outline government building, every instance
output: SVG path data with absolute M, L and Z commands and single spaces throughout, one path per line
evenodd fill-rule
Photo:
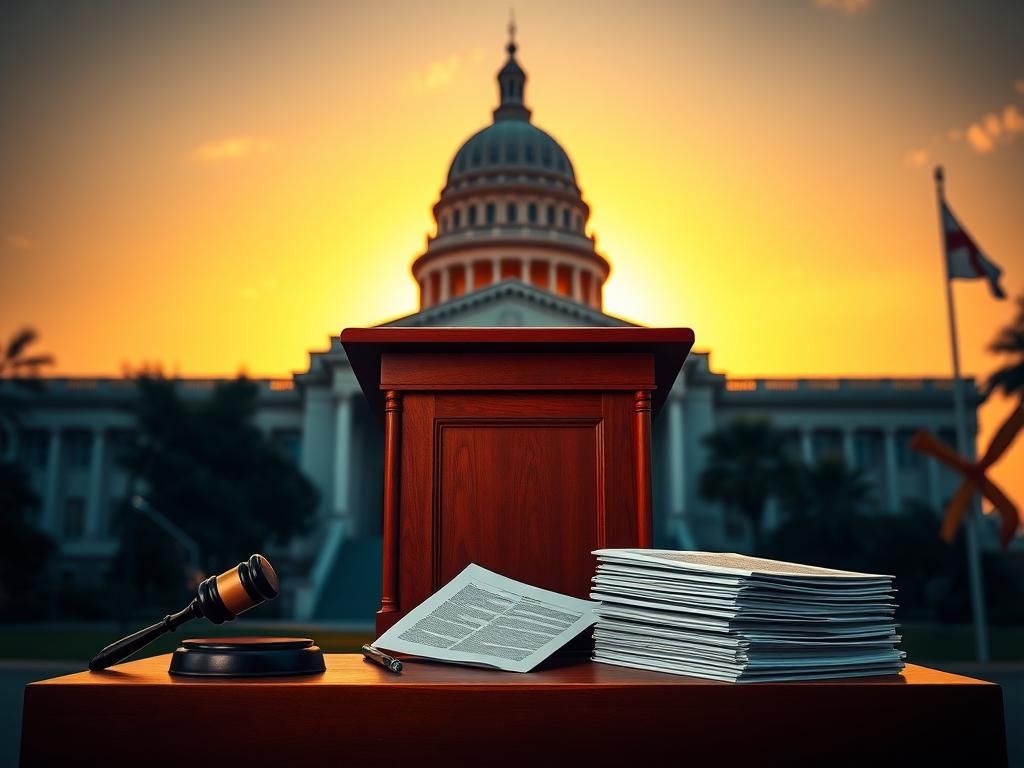
M 535 123 L 526 96 L 527 77 L 511 39 L 498 78 L 499 100 L 490 123 L 469 137 L 455 153 L 433 210 L 436 228 L 410 268 L 419 288 L 419 312 L 388 323 L 397 326 L 620 326 L 631 324 L 604 311 L 602 290 L 612 268 L 588 229 L 589 210 L 567 150 Z M 917 500 L 939 510 L 956 485 L 957 477 L 908 450 L 911 433 L 924 426 L 951 444 L 955 443 L 951 379 L 732 378 L 712 368 L 709 351 L 691 353 L 654 426 L 654 534 L 656 547 L 742 551 L 750 542 L 748 523 L 699 498 L 698 480 L 706 461 L 703 438 L 736 418 L 765 418 L 788 434 L 794 451 L 808 462 L 832 453 L 864 472 L 872 485 L 879 514 L 898 514 L 906 500 Z M 321 492 L 317 520 L 307 536 L 271 553 L 289 564 L 281 610 L 293 619 L 369 623 L 377 607 L 380 578 L 383 439 L 380 426 L 370 412 L 336 336 L 327 350 L 311 352 L 308 369 L 286 379 L 262 380 L 258 426 L 293 459 Z M 134 491 L 116 459 L 118 447 L 133 436 L 135 385 L 131 379 L 49 378 L 11 433 L 6 449 L 21 458 L 42 501 L 38 522 L 59 544 L 58 566 L 66 578 L 101 579 L 118 547 L 110 527 L 113 514 Z M 178 384 L 185 397 L 204 398 L 218 382 L 206 379 L 182 379 Z M 969 380 L 969 437 L 975 444 L 977 387 Z

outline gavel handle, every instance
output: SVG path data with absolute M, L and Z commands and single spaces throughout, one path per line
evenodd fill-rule
M 173 632 L 177 627 L 196 616 L 201 615 L 197 602 L 193 601 L 189 606 L 177 613 L 165 616 L 162 621 L 121 639 L 109 645 L 103 649 L 90 660 L 88 666 L 90 670 L 95 671 L 102 670 L 127 658 L 167 632 Z

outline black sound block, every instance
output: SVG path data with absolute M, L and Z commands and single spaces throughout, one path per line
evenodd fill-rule
M 307 638 L 257 637 L 211 638 L 185 639 L 172 655 L 169 674 L 182 676 L 227 678 L 236 677 L 260 677 L 315 674 L 322 673 L 326 670 L 322 650 Z

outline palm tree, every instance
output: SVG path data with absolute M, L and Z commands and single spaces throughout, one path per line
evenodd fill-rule
M 1024 296 L 1017 298 L 1018 314 L 1011 324 L 1003 328 L 990 346 L 990 350 L 1011 357 L 1007 363 L 989 377 L 985 392 L 989 394 L 996 390 L 1002 390 L 1009 398 L 1015 395 L 1024 397 Z
M 739 419 L 707 436 L 703 441 L 708 451 L 707 465 L 699 479 L 699 493 L 704 500 L 721 502 L 729 511 L 738 512 L 751 523 L 753 550 L 757 551 L 765 508 L 770 498 L 777 497 L 789 486 L 794 470 L 794 465 L 788 454 L 785 434 L 772 426 L 767 420 L 753 419 Z
M 37 391 L 41 386 L 38 375 L 41 368 L 55 363 L 53 357 L 48 354 L 29 354 L 29 348 L 38 340 L 38 334 L 33 328 L 26 326 L 17 331 L 0 353 L 0 380 L 7 379 L 13 383 L 13 387 L 0 387 L 0 458 L 13 457 L 17 449 L 17 433 L 18 415 L 26 393 Z
M 20 329 L 12 336 L 0 357 L 0 378 L 29 381 L 37 380 L 40 368 L 54 364 L 54 358 L 48 354 L 27 354 L 27 349 L 38 340 L 38 334 L 36 330 L 27 326 Z

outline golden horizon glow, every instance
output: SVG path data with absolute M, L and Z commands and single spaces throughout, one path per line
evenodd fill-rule
M 126 9 L 115 19 L 81 9 L 50 18 L 28 9 L 14 45 L 22 63 L 1 128 L 5 174 L 0 211 L 0 335 L 31 323 L 58 361 L 52 375 L 110 375 L 151 362 L 181 376 L 279 376 L 298 371 L 344 327 L 376 324 L 417 311 L 417 289 L 408 269 L 433 227 L 430 212 L 455 149 L 488 122 L 497 97 L 494 75 L 502 64 L 506 5 L 455 1 L 441 10 L 408 2 L 381 10 L 298 3 L 288 11 L 256 1 L 241 18 L 228 6 L 157 11 Z M 1022 71 L 1010 71 L 996 53 L 986 59 L 956 23 L 956 4 L 935 4 L 930 43 L 913 42 L 920 18 L 899 3 L 809 0 L 785 4 L 655 3 L 628 9 L 603 3 L 517 4 L 519 58 L 529 75 L 526 96 L 536 122 L 567 148 L 592 214 L 589 227 L 613 267 L 604 294 L 605 311 L 646 325 L 693 327 L 715 370 L 737 377 L 950 376 L 950 356 L 932 165 L 945 164 L 949 202 L 990 257 L 1005 269 L 1004 286 L 1012 297 L 1024 291 Z M 982 282 L 955 284 L 964 372 L 983 378 L 999 364 L 986 345 L 1013 316 L 1013 303 L 993 301 Z M 1016 445 L 995 473 L 1017 498 L 1024 499 L 1024 447 Z M 1008 405 L 998 400 L 980 410 L 982 447 Z M 985 30 L 1020 44 L 1020 27 L 994 15 Z

